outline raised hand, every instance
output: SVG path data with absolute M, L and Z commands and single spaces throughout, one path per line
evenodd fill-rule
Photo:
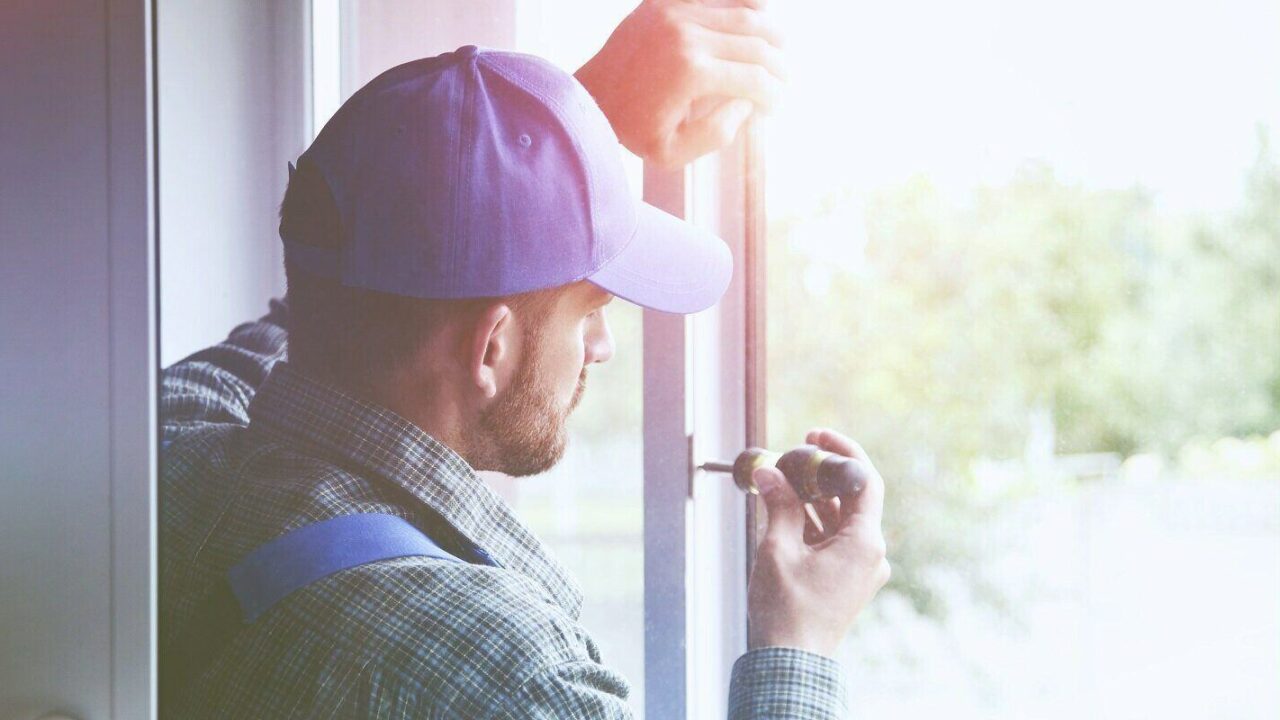
M 744 122 L 755 111 L 768 112 L 776 102 L 784 72 L 780 35 L 763 9 L 765 0 L 744 0 L 731 6 L 684 0 L 644 0 L 614 31 L 602 49 L 575 74 L 601 107 L 624 146 L 647 160 L 673 168 L 731 143 Z

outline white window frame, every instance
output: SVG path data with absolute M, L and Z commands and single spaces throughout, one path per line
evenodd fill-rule
M 732 663 L 747 648 L 746 589 L 754 522 L 753 506 L 725 475 L 704 473 L 697 469 L 711 459 L 731 459 L 749 443 L 763 442 L 762 388 L 762 365 L 752 357 L 762 316 L 754 283 L 759 267 L 752 255 L 751 232 L 758 232 L 758 178 L 752 174 L 758 160 L 750 128 L 739 143 L 676 173 L 646 164 L 643 197 L 648 202 L 717 233 L 730 247 L 736 268 L 729 289 L 715 308 L 688 318 L 646 310 L 644 317 L 644 433 L 645 657 L 646 717 L 653 718 L 724 718 Z
M 113 717 L 155 718 L 156 710 L 156 602 L 157 369 L 156 189 L 155 170 L 153 0 L 111 0 L 107 3 L 109 178 L 109 340 L 111 447 L 110 457 L 111 599 L 110 711 Z

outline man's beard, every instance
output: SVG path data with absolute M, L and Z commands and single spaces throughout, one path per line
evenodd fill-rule
M 482 437 L 476 439 L 488 447 L 476 448 L 486 461 L 482 469 L 499 471 L 512 476 L 525 476 L 539 474 L 552 468 L 564 455 L 568 443 L 567 418 L 580 401 L 585 388 L 587 372 L 583 367 L 572 398 L 567 407 L 559 407 L 552 387 L 542 377 L 539 348 L 534 343 L 507 391 L 480 414 L 479 423 Z

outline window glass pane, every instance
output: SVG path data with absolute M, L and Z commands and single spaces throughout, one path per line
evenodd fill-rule
M 820 14 L 800 3 L 773 3 L 787 30 L 791 80 L 786 107 L 766 126 L 769 234 L 769 431 L 774 447 L 794 445 L 812 425 L 832 425 L 860 439 L 888 482 L 886 521 L 894 577 L 844 647 L 860 718 L 1272 718 L 1280 716 L 1280 335 L 1280 169 L 1274 144 L 1280 118 L 1280 5 L 1230 0 L 1213 8 L 1119 0 L 1065 3 L 909 1 L 826 5 Z
M 639 716 L 643 714 L 643 592 L 641 376 L 641 312 L 622 301 L 611 303 L 607 312 L 617 351 L 611 361 L 590 369 L 587 390 L 569 423 L 570 440 L 566 456 L 556 468 L 541 476 L 517 479 L 486 473 L 485 478 L 550 547 L 581 583 L 585 597 L 581 621 L 601 648 L 605 663 L 625 675 L 632 687 L 631 703 Z M 573 72 L 603 45 L 610 32 L 634 5 L 630 0 L 588 3 L 514 2 L 507 0 L 421 0 L 384 4 L 315 0 L 341 6 L 341 71 L 316 76 L 316 82 L 340 83 L 344 98 L 382 71 L 399 63 L 471 44 L 538 54 Z M 633 193 L 640 198 L 641 163 L 634 156 L 625 156 Z M 324 57 L 315 58 L 318 67 L 326 67 Z

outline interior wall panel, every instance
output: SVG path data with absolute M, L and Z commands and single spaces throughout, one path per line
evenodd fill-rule
M 33 718 L 53 711 L 81 718 L 149 717 L 149 518 L 152 486 L 152 315 L 148 7 L 146 0 L 91 2 L 22 0 L 0 3 L 0 305 L 0 718 Z
M 235 324 L 263 315 L 268 298 L 284 293 L 282 253 L 277 233 L 279 207 L 287 181 L 287 164 L 304 151 L 309 138 L 307 113 L 309 4 L 304 0 L 226 0 L 202 3 L 158 0 L 157 13 L 161 361 L 164 366 L 223 338 Z

